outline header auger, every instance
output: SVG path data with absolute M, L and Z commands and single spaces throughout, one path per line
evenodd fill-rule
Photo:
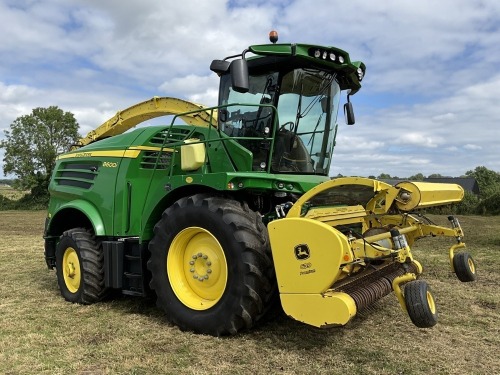
M 351 60 L 348 53 L 335 47 L 300 44 L 276 44 L 277 35 L 272 33 L 272 44 L 250 46 L 238 55 L 212 61 L 211 69 L 220 76 L 219 103 L 213 108 L 172 98 L 154 98 L 121 111 L 82 139 L 77 147 L 58 157 L 49 188 L 51 196 L 45 228 L 45 258 L 49 269 L 55 268 L 62 295 L 67 301 L 84 304 L 96 303 L 114 289 L 128 295 L 153 295 L 169 321 L 186 330 L 214 335 L 234 334 L 255 324 L 278 299 L 288 316 L 310 325 L 324 327 L 347 324 L 358 312 L 392 291 L 417 327 L 430 327 L 437 323 L 437 308 L 428 284 L 420 279 L 423 269 L 410 250 L 417 239 L 428 236 L 449 236 L 455 241 L 448 251 L 451 267 L 461 281 L 473 281 L 477 275 L 471 255 L 462 251 L 464 235 L 456 218 L 450 217 L 450 229 L 435 225 L 413 210 L 459 202 L 464 194 L 458 185 L 405 182 L 394 186 L 375 180 L 351 177 L 332 180 L 328 177 L 337 131 L 337 117 L 342 91 L 348 92 L 344 110 L 347 124 L 355 123 L 350 97 L 360 89 L 366 65 Z M 162 115 L 174 115 L 171 124 L 130 129 L 143 121 Z

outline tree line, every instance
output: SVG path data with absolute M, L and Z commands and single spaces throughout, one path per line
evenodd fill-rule
M 3 169 L 4 175 L 11 174 L 17 177 L 13 180 L 0 179 L 0 184 L 12 185 L 16 189 L 30 191 L 20 202 L 10 202 L 4 197 L 0 196 L 0 207 L 15 208 L 44 208 L 48 202 L 48 187 L 57 155 L 65 152 L 81 138 L 78 132 L 79 125 L 74 116 L 71 112 L 66 112 L 56 106 L 45 108 L 34 108 L 31 114 L 18 117 L 10 126 L 10 130 L 4 131 L 5 138 L 0 143 L 0 149 L 4 150 Z M 466 191 L 464 201 L 455 207 L 456 213 L 471 214 L 500 214 L 500 174 L 483 166 L 479 166 L 472 170 L 467 171 L 462 177 L 470 177 L 475 178 L 479 186 L 480 192 L 479 196 Z M 426 177 L 420 172 L 407 178 L 402 178 L 382 173 L 378 176 L 367 176 L 374 179 L 403 179 L 421 181 Z M 440 174 L 430 174 L 428 178 L 446 177 Z
M 46 207 L 48 200 L 48 186 L 57 155 L 69 150 L 70 146 L 75 143 L 81 138 L 78 132 L 79 125 L 74 116 L 71 112 L 66 112 L 56 106 L 51 106 L 47 108 L 34 108 L 31 114 L 18 117 L 10 126 L 10 130 L 4 131 L 5 138 L 0 143 L 0 149 L 4 150 L 3 169 L 4 175 L 11 174 L 17 178 L 10 184 L 16 189 L 30 191 L 19 202 L 9 202 L 4 196 L 0 203 L 3 207 L 12 208 L 41 208 Z

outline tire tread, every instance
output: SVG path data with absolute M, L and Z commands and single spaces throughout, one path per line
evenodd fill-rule
M 68 301 L 75 302 L 82 304 L 91 304 L 100 301 L 105 297 L 107 290 L 104 279 L 104 256 L 102 251 L 100 251 L 100 244 L 90 230 L 83 228 L 74 228 L 64 232 L 61 237 L 61 241 L 64 237 L 74 242 L 79 252 L 79 259 L 82 269 L 82 276 L 80 287 L 82 288 L 76 299 L 72 296 L 69 298 L 63 294 Z M 65 288 L 64 283 L 64 278 L 59 273 L 62 271 L 58 271 L 58 279 L 61 290 Z
M 437 322 L 437 312 L 433 313 L 432 312 L 427 302 L 427 293 L 430 289 L 426 282 L 422 280 L 415 280 L 406 284 L 404 290 L 404 296 L 408 314 L 415 325 L 420 328 L 428 328 L 434 326 Z
M 240 244 L 244 272 L 243 283 L 240 288 L 240 295 L 233 297 L 238 299 L 238 308 L 226 312 L 227 316 L 224 323 L 213 322 L 213 326 L 206 326 L 201 330 L 187 323 L 185 319 L 180 319 L 170 312 L 169 302 L 158 296 L 156 305 L 165 312 L 168 320 L 182 329 L 219 336 L 235 334 L 241 330 L 250 328 L 264 315 L 274 295 L 276 283 L 267 230 L 263 223 L 259 214 L 251 210 L 246 203 L 242 203 L 232 199 L 204 194 L 197 194 L 192 196 L 181 198 L 163 212 L 161 219 L 154 228 L 154 237 L 150 243 L 151 258 L 148 263 L 148 267 L 152 274 L 150 285 L 153 290 L 161 289 L 162 279 L 162 272 L 158 263 L 162 263 L 162 258 L 159 253 L 167 240 L 167 233 L 170 220 L 179 212 L 189 207 L 204 208 L 216 215 L 227 225 L 235 241 Z
M 474 261 L 468 252 L 461 252 L 455 254 L 453 258 L 453 265 L 457 278 L 462 282 L 470 282 L 476 280 L 476 273 L 471 270 L 468 263 L 469 259 L 475 264 Z

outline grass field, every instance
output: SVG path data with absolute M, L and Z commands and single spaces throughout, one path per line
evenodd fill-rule
M 18 200 L 23 197 L 26 193 L 29 193 L 26 191 L 22 191 L 15 189 L 8 185 L 4 185 L 0 184 L 0 195 L 5 197 L 11 200 Z
M 468 249 L 475 257 L 478 269 L 478 280 L 473 283 L 460 283 L 450 270 L 447 257 L 448 240 L 438 238 L 420 240 L 413 250 L 424 267 L 424 279 L 432 285 L 439 312 L 439 324 L 430 329 L 417 329 L 401 310 L 394 296 L 390 294 L 344 327 L 327 330 L 313 329 L 283 316 L 234 337 L 218 338 L 183 332 L 167 323 L 152 301 L 123 297 L 89 306 L 81 306 L 65 302 L 60 296 L 54 271 L 47 270 L 43 257 L 43 243 L 42 234 L 45 211 L 7 211 L 0 214 L 0 374 L 269 374 L 500 374 L 500 217 L 460 217 L 465 232 Z M 432 216 L 445 225 L 446 217 Z

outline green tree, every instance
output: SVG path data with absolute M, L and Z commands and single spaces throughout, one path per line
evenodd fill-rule
M 377 178 L 378 179 L 391 179 L 391 178 L 390 174 L 385 173 L 381 173 Z
M 10 131 L 5 131 L 5 139 L 0 142 L 0 148 L 5 149 L 3 170 L 5 174 L 11 173 L 17 176 L 16 187 L 23 189 L 31 189 L 33 195 L 37 195 L 34 191 L 44 192 L 52 173 L 56 156 L 68 150 L 71 144 L 75 144 L 80 137 L 78 133 L 78 124 L 72 113 L 65 112 L 56 106 L 45 108 L 34 108 L 31 114 L 19 117 L 10 125 Z
M 500 186 L 500 173 L 489 169 L 483 166 L 477 166 L 474 170 L 470 170 L 466 172 L 466 176 L 475 178 L 479 186 L 481 196 L 486 197 L 499 190 Z
M 422 173 L 418 173 L 414 175 L 409 177 L 409 180 L 418 181 L 423 181 L 425 177 Z
M 440 178 L 444 177 L 442 175 L 438 173 L 434 173 L 434 174 L 429 175 L 428 178 Z
M 478 210 L 478 204 L 481 202 L 478 196 L 470 191 L 464 190 L 464 196 L 463 200 L 454 207 L 455 213 L 465 215 L 470 215 L 475 214 Z

